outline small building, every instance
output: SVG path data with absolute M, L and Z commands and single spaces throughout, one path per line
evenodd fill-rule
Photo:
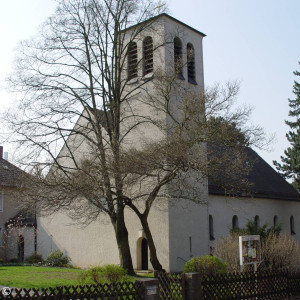
M 22 261 L 28 256 L 32 255 L 37 249 L 37 225 L 35 215 L 34 213 L 24 212 L 20 207 L 20 200 L 17 200 L 15 192 L 20 186 L 21 175 L 25 173 L 23 171 L 8 161 L 8 154 L 3 152 L 3 146 L 0 146 L 0 258 L 7 262 L 12 259 Z

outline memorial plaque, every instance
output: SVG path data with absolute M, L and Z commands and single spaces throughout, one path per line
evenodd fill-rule
M 156 295 L 157 293 L 157 287 L 155 286 L 150 286 L 148 287 L 147 288 L 147 295 Z

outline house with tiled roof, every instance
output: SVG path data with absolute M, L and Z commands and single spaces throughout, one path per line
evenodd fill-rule
M 25 213 L 21 208 L 20 201 L 16 195 L 17 188 L 20 188 L 20 181 L 24 173 L 25 172 L 8 161 L 8 154 L 3 152 L 3 146 L 0 146 L 0 258 L 6 261 L 8 261 L 12 259 L 22 261 L 36 251 L 37 243 L 37 232 L 36 219 L 34 213 Z

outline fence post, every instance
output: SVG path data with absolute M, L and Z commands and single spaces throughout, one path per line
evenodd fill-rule
M 146 300 L 158 300 L 160 299 L 159 292 L 159 280 L 155 278 L 146 278 L 144 279 L 136 280 L 136 282 L 140 282 L 144 287 L 144 295 L 143 299 Z
M 199 273 L 186 273 L 185 276 L 185 300 L 200 300 L 202 299 L 201 280 L 201 274 Z

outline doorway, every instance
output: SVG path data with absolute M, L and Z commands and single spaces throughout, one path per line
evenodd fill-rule
M 143 237 L 141 244 L 141 264 L 142 270 L 148 270 L 148 244 L 146 239 L 144 238 Z
M 24 236 L 22 235 L 21 234 L 18 238 L 18 258 L 20 261 L 24 261 Z

